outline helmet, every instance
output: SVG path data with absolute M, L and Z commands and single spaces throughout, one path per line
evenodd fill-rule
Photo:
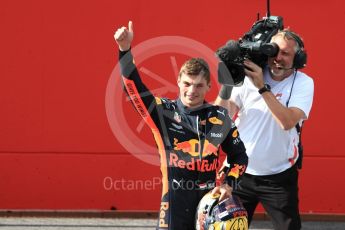
M 195 225 L 197 230 L 248 230 L 248 226 L 247 213 L 238 197 L 234 195 L 220 202 L 218 202 L 220 194 L 213 195 L 209 191 L 200 201 L 197 208 L 196 217 L 196 221 Z

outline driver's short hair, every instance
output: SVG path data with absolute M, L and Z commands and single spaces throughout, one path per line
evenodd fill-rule
M 182 65 L 182 66 L 179 73 L 179 79 L 183 73 L 187 75 L 191 75 L 194 76 L 201 75 L 206 79 L 207 83 L 210 83 L 210 72 L 209 67 L 207 63 L 204 59 L 200 58 L 192 58 L 188 60 Z

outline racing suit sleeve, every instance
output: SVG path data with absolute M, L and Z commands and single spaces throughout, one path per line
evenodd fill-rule
M 246 169 L 248 162 L 248 158 L 244 144 L 240 138 L 239 133 L 237 128 L 228 115 L 226 121 L 225 119 L 224 127 L 230 127 L 230 130 L 227 131 L 227 135 L 221 145 L 222 150 L 226 153 L 227 157 L 227 162 L 229 166 L 228 170 L 225 171 L 226 175 L 225 180 L 233 189 L 236 185 L 236 180 L 242 176 Z
M 129 50 L 127 51 L 119 51 L 119 57 L 122 81 L 124 85 L 124 88 L 136 110 L 137 110 L 144 120 L 150 127 L 151 129 L 157 127 L 154 125 L 154 121 L 157 117 L 156 108 L 156 99 L 149 90 L 144 84 L 141 79 L 138 71 L 134 63 L 133 57 L 131 51 Z

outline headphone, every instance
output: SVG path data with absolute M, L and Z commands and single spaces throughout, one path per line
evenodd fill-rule
M 289 37 L 290 37 L 295 40 L 299 47 L 295 54 L 293 62 L 293 68 L 297 69 L 301 69 L 304 68 L 307 62 L 307 54 L 305 50 L 304 49 L 304 44 L 301 38 L 295 33 L 289 30 L 283 30 L 282 32 Z

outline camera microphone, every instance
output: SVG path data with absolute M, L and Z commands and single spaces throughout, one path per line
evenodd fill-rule
M 221 61 L 218 66 L 218 82 L 224 85 L 231 86 L 239 86 L 243 83 L 245 75 L 243 65 L 239 60 L 241 56 L 241 51 L 240 46 L 238 41 L 233 40 L 229 40 L 225 45 L 217 50 L 216 54 Z
M 219 49 L 218 49 L 216 53 L 221 60 L 227 62 L 232 62 L 234 61 L 240 56 L 241 52 L 239 44 L 239 42 L 234 40 L 229 40 L 225 45 Z

